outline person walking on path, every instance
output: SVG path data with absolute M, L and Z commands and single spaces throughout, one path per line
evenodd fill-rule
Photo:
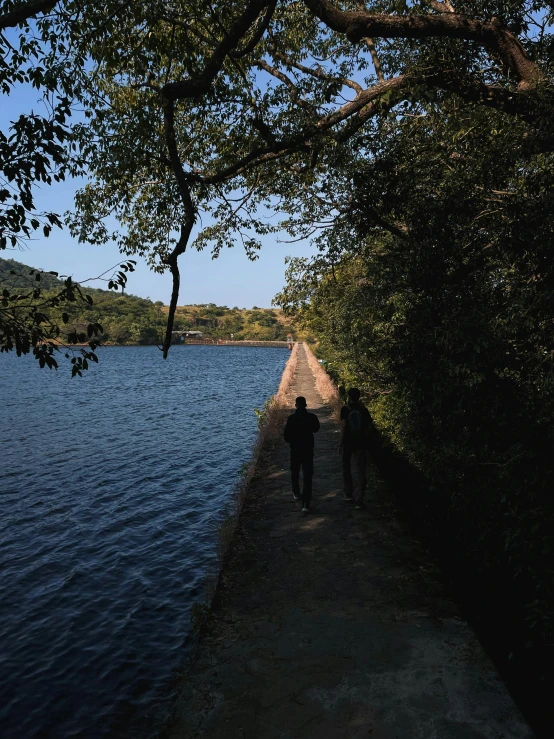
M 307 411 L 306 397 L 298 396 L 295 402 L 296 412 L 288 417 L 284 431 L 284 441 L 290 444 L 291 475 L 293 496 L 296 501 L 300 496 L 300 485 L 299 478 L 301 466 L 303 475 L 302 504 L 302 512 L 309 512 L 311 499 L 312 489 L 314 445 L 314 438 L 313 434 L 319 430 L 320 424 L 316 415 Z
M 347 405 L 343 406 L 340 413 L 341 431 L 339 449 L 342 459 L 342 471 L 344 491 L 343 500 L 348 501 L 354 500 L 356 509 L 362 509 L 364 504 L 366 477 L 367 448 L 371 419 L 368 409 L 360 402 L 360 391 L 356 388 L 352 388 L 347 391 L 348 399 Z M 354 489 L 351 467 L 352 458 L 356 468 L 358 486 Z

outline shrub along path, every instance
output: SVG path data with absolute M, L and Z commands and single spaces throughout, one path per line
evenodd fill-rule
M 323 425 L 316 439 L 313 511 L 304 515 L 290 493 L 288 449 L 280 437 L 266 443 L 240 518 L 237 534 L 224 568 L 214 609 L 195 658 L 183 683 L 167 736 L 172 738 L 267 739 L 306 737 L 313 739 L 478 739 L 519 739 L 533 736 L 468 625 L 459 615 L 439 572 L 396 509 L 393 500 L 373 469 L 368 473 L 367 510 L 357 511 L 342 499 L 337 423 L 318 393 L 302 345 L 290 394 L 291 409 L 296 395 L 305 395 L 310 409 L 318 414 Z

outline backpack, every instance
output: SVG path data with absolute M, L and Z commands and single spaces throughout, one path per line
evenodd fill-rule
M 355 445 L 361 444 L 365 440 L 364 423 L 363 417 L 361 411 L 358 409 L 351 409 L 349 415 L 348 413 L 347 422 L 348 436 L 351 442 Z

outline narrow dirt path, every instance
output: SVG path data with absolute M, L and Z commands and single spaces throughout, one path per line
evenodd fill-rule
M 391 497 L 373 470 L 368 471 L 367 510 L 357 511 L 342 499 L 337 425 L 317 391 L 302 345 L 290 398 L 291 413 L 296 395 L 303 395 L 322 423 L 316 441 L 313 511 L 304 515 L 290 493 L 287 446 L 279 438 L 264 447 L 260 466 L 264 473 L 255 475 L 241 516 L 236 539 L 222 575 L 218 598 L 204 637 L 181 691 L 167 737 L 226 739 L 287 739 L 306 737 L 313 739 L 527 739 L 533 736 L 467 624 L 461 619 L 434 566 L 397 512 Z

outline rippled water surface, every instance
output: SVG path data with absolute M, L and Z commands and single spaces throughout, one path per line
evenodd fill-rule
M 171 673 L 185 658 L 192 602 L 202 597 L 204 575 L 214 560 L 216 528 L 256 434 L 255 407 L 260 407 L 276 389 L 287 357 L 286 349 L 191 346 L 174 348 L 167 363 L 154 346 L 100 349 L 100 365 L 72 381 L 66 366 L 55 372 L 40 369 L 33 359 L 0 354 L 0 679 L 3 694 L 0 706 L 1 737 L 138 737 L 150 734 L 157 718 L 157 708 L 167 696 Z

